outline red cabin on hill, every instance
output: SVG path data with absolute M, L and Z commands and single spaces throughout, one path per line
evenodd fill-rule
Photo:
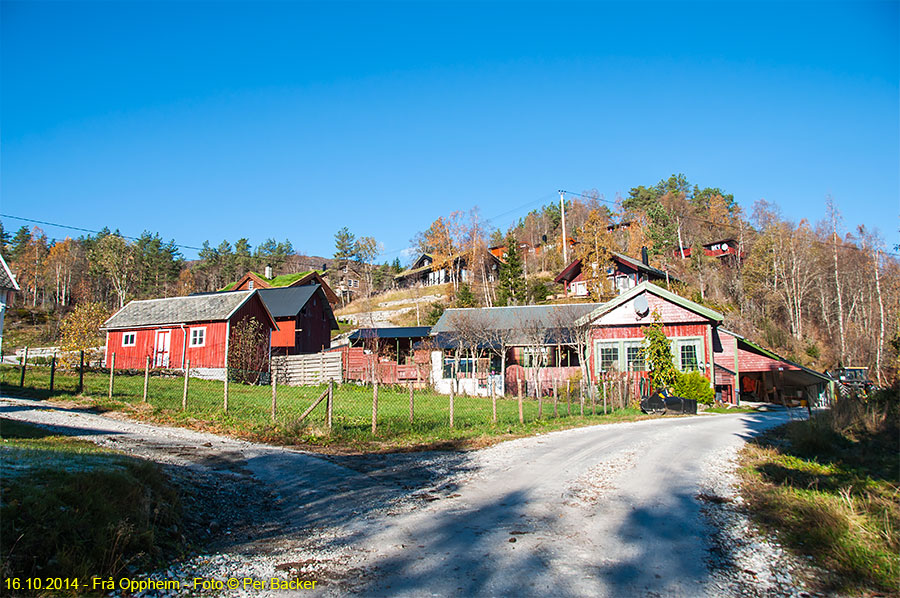
M 107 320 L 102 328 L 107 331 L 106 362 L 111 363 L 111 354 L 115 353 L 115 368 L 143 369 L 149 356 L 152 367 L 182 369 L 190 362 L 191 370 L 203 377 L 223 379 L 229 365 L 228 358 L 229 346 L 234 326 L 246 318 L 253 318 L 262 324 L 265 330 L 264 339 L 259 345 L 259 352 L 269 355 L 272 331 L 277 329 L 276 322 L 256 291 L 237 291 L 233 292 L 137 301 L 132 301 Z

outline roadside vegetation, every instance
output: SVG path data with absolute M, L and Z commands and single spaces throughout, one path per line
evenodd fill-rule
M 91 595 L 91 577 L 116 578 L 127 575 L 129 569 L 155 566 L 184 551 L 184 538 L 180 535 L 181 517 L 179 497 L 157 465 L 118 454 L 87 441 L 59 435 L 38 427 L 0 417 L 1 454 L 3 465 L 0 506 L 0 570 L 4 579 L 19 578 L 18 588 L 0 586 L 0 595 Z M 28 588 L 27 578 L 49 578 L 78 579 L 78 586 L 53 590 Z
M 424 388 L 414 392 L 414 421 L 409 423 L 409 393 L 406 387 L 380 386 L 378 392 L 378 430 L 373 436 L 371 428 L 373 387 L 348 383 L 334 387 L 333 429 L 327 429 L 325 402 L 320 403 L 304 421 L 298 422 L 299 416 L 326 390 L 325 386 L 277 387 L 277 415 L 274 422 L 271 415 L 272 395 L 271 386 L 229 383 L 229 410 L 223 410 L 223 382 L 191 378 L 186 409 L 182 409 L 184 376 L 152 376 L 149 382 L 148 403 L 142 402 L 144 372 L 116 373 L 112 400 L 108 399 L 109 371 L 86 371 L 84 381 L 84 392 L 77 394 L 78 375 L 70 370 L 58 370 L 54 380 L 54 391 L 49 391 L 49 367 L 33 367 L 26 370 L 24 386 L 20 388 L 20 367 L 0 366 L 0 390 L 10 395 L 57 401 L 71 401 L 103 411 L 122 411 L 136 418 L 225 434 L 250 440 L 304 447 L 327 452 L 337 451 L 370 452 L 374 451 L 477 448 L 515 437 L 580 426 L 651 418 L 634 408 L 611 409 L 604 415 L 601 401 L 595 406 L 593 415 L 588 399 L 582 417 L 580 402 L 574 392 L 570 399 L 562 392 L 554 415 L 552 398 L 545 397 L 541 403 L 530 397 L 523 401 L 523 424 L 519 422 L 518 401 L 515 397 L 497 398 L 497 423 L 492 423 L 492 406 L 490 398 L 457 396 L 454 402 L 454 428 L 450 427 L 449 397 Z
M 900 387 L 895 386 L 863 401 L 855 398 L 840 399 L 830 410 L 818 414 L 809 422 L 793 422 L 772 431 L 747 445 L 742 456 L 742 493 L 751 516 L 765 528 L 776 533 L 783 543 L 801 554 L 808 555 L 825 573 L 810 581 L 821 586 L 822 591 L 866 595 L 900 595 L 900 431 L 898 409 Z

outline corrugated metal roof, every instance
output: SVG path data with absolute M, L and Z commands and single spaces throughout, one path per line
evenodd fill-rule
M 159 299 L 132 301 L 107 320 L 102 329 L 128 328 L 164 324 L 173 324 L 191 322 L 224 320 L 256 291 L 235 291 L 230 292 Z

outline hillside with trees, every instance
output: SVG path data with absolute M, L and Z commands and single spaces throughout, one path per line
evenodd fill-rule
M 842 364 L 869 366 L 873 378 L 884 384 L 897 377 L 900 346 L 900 262 L 895 247 L 888 248 L 874 232 L 844 223 L 836 200 L 824 200 L 824 220 L 793 222 L 783 217 L 777 205 L 759 199 L 746 213 L 723 188 L 695 185 L 678 173 L 651 185 L 637 185 L 626 196 L 608 200 L 594 190 L 564 194 L 568 260 L 600 265 L 585 271 L 594 300 L 607 300 L 613 292 L 602 273 L 614 251 L 638 259 L 646 246 L 652 265 L 672 275 L 674 291 L 725 313 L 725 326 L 806 365 L 825 371 Z M 376 264 L 382 246 L 371 236 L 357 236 L 345 227 L 336 232 L 332 258 L 298 255 L 290 242 L 268 239 L 254 248 L 246 238 L 201 246 L 198 260 L 186 261 L 177 243 L 147 231 L 135 240 L 106 229 L 92 235 L 52 242 L 40 228 L 20 227 L 12 237 L 0 228 L 3 252 L 22 289 L 11 310 L 5 351 L 26 343 L 52 344 L 58 339 L 59 323 L 75 304 L 98 303 L 112 312 L 131 300 L 220 290 L 247 272 L 272 268 L 275 275 L 325 269 L 328 282 L 347 299 L 366 298 L 391 288 L 394 276 L 402 270 L 400 260 Z M 553 279 L 565 266 L 562 239 L 563 211 L 558 200 L 531 211 L 505 231 L 491 227 L 476 208 L 441 216 L 412 240 L 416 251 L 432 255 L 434 269 L 449 267 L 451 295 L 445 304 L 485 306 L 544 302 L 564 291 Z M 707 255 L 703 246 L 725 240 L 736 246 L 736 256 L 725 258 Z M 490 271 L 486 257 L 492 249 L 505 255 L 499 271 Z M 453 258 L 466 255 L 463 266 Z M 460 266 L 468 271 L 464 282 Z

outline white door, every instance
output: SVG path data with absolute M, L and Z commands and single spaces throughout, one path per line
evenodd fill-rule
M 154 360 L 154 367 L 158 367 L 169 368 L 169 363 L 170 339 L 171 331 L 165 330 L 161 330 L 156 333 L 155 355 Z

